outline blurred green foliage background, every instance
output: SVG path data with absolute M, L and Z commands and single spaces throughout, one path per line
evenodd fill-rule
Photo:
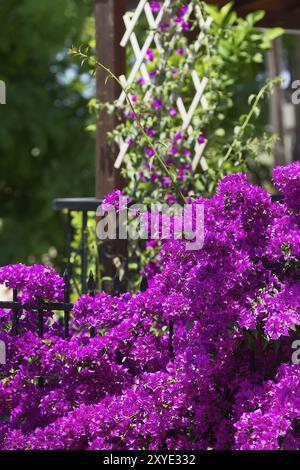
M 84 42 L 93 27 L 90 20 L 93 4 L 91 0 L 0 0 L 0 79 L 6 83 L 7 94 L 6 105 L 0 106 L 0 265 L 15 262 L 32 262 L 47 261 L 58 252 L 64 251 L 65 238 L 63 217 L 52 210 L 52 199 L 59 197 L 94 196 L 94 137 L 85 130 L 88 112 L 87 105 L 89 99 L 93 94 L 93 82 L 88 74 L 68 57 L 68 48 L 74 43 Z

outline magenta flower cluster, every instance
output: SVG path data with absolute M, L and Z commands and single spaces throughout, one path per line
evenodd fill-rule
M 63 339 L 60 318 L 53 314 L 48 320 L 43 341 L 37 337 L 34 312 L 24 313 L 20 320 L 20 335 L 12 336 L 10 332 L 11 312 L 3 311 L 0 316 L 0 339 L 7 344 L 8 363 L 1 369 L 0 392 L 0 449 L 233 449 L 298 449 L 300 445 L 300 365 L 292 362 L 292 343 L 299 335 L 300 313 L 300 249 L 299 194 L 300 162 L 275 170 L 275 183 L 284 196 L 283 202 L 273 202 L 266 191 L 249 183 L 246 176 L 241 174 L 229 175 L 222 180 L 214 197 L 195 201 L 205 205 L 205 244 L 202 250 L 187 253 L 183 240 L 164 241 L 161 254 L 163 270 L 151 279 L 147 291 L 115 297 L 102 293 L 93 298 L 88 295 L 81 296 L 75 305 L 69 340 Z M 64 282 L 49 268 L 17 265 L 0 269 L 0 281 L 20 289 L 26 300 L 42 297 L 49 300 L 61 299 Z M 170 361 L 169 327 L 172 323 L 174 327 L 173 348 L 175 357 Z M 42 387 L 37 384 L 41 375 L 44 379 Z
M 130 201 L 130 199 L 127 195 L 126 197 L 123 192 L 117 189 L 116 189 L 112 191 L 112 192 L 105 196 L 103 200 L 102 199 L 101 207 L 104 212 L 109 212 L 113 210 L 117 212 L 119 212 L 125 209 L 126 209 L 127 205 Z

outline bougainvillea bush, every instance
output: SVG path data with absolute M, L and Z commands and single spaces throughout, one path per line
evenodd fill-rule
M 299 336 L 300 312 L 300 234 L 299 230 L 300 202 L 300 162 L 274 170 L 274 183 L 284 196 L 283 202 L 273 202 L 265 190 L 250 184 L 244 174 L 227 175 L 220 183 L 214 197 L 194 201 L 205 205 L 205 242 L 202 250 L 187 252 L 184 240 L 164 241 L 161 256 L 164 270 L 150 279 L 147 291 L 113 297 L 101 292 L 93 298 L 87 295 L 80 297 L 75 306 L 70 338 L 63 339 L 62 325 L 54 314 L 49 315 L 43 341 L 37 337 L 36 313 L 28 311 L 20 320 L 20 333 L 16 337 L 11 334 L 11 312 L 1 311 L 1 340 L 7 344 L 7 364 L 2 366 L 0 386 L 0 445 L 2 449 L 245 449 L 298 449 L 300 445 L 300 368 L 292 345 Z M 18 265 L 0 268 L 0 282 L 21 289 L 24 300 L 34 302 L 41 297 L 51 300 L 62 300 L 63 281 L 51 268 Z M 174 325 L 174 358 L 170 361 L 169 326 Z

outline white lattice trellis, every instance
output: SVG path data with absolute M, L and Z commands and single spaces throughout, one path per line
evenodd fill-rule
M 141 0 L 133 14 L 126 13 L 123 18 L 126 30 L 120 44 L 124 48 L 130 42 L 135 58 L 135 62 L 127 78 L 121 75 L 120 80 L 125 88 L 129 88 L 135 80 L 139 72 L 147 85 L 151 80 L 145 62 L 146 55 L 153 42 L 159 53 L 163 54 L 164 52 L 159 39 L 159 35 L 157 31 L 163 19 L 165 13 L 171 3 L 171 0 L 165 0 L 155 18 L 147 0 Z M 200 79 L 196 71 L 192 70 L 191 75 L 195 90 L 195 95 L 189 108 L 187 111 L 182 98 L 178 98 L 176 104 L 182 120 L 182 133 L 190 135 L 193 131 L 192 123 L 195 112 L 200 104 L 205 109 L 208 107 L 207 102 L 203 94 L 208 82 L 206 77 Z M 134 31 L 137 24 L 144 13 L 150 29 L 141 49 Z M 202 156 L 207 142 L 201 143 L 197 141 L 195 145 L 195 152 L 192 164 L 193 171 L 201 163 L 203 170 L 207 169 L 207 165 L 205 160 Z M 119 143 L 120 150 L 115 163 L 115 168 L 120 168 L 129 148 L 129 143 L 121 139 Z M 118 107 L 122 105 L 127 97 L 123 90 L 117 102 Z M 201 30 L 196 46 L 200 47 L 205 35 Z M 203 23 L 204 28 L 209 27 L 211 22 L 210 18 Z M 148 91 L 143 100 L 150 100 L 151 93 Z M 186 20 L 191 13 L 192 9 L 190 6 L 186 14 Z M 200 10 L 196 10 L 196 16 L 202 15 Z

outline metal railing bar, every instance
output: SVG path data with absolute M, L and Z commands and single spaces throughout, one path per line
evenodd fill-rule
M 58 302 L 39 302 L 39 303 L 35 305 L 23 304 L 21 302 L 17 301 L 0 301 L 0 308 L 4 309 L 21 310 L 26 310 L 37 311 L 41 309 L 46 310 L 66 311 L 70 311 L 74 308 L 74 304 L 70 303 Z

